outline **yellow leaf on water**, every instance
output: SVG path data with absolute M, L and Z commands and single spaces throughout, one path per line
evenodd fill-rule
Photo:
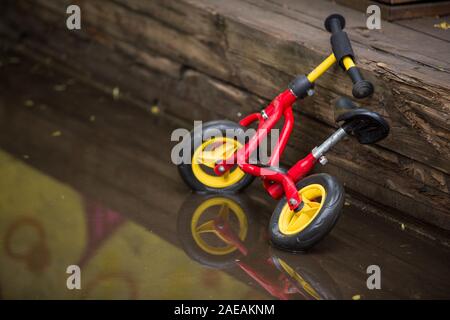
M 118 87 L 114 87 L 116 88 L 113 88 L 112 94 L 114 99 L 117 100 L 119 98 L 120 94 L 120 89 Z
M 450 24 L 445 21 L 441 22 L 439 24 L 435 24 L 434 27 L 437 28 L 444 30 L 450 29 Z
M 30 107 L 34 106 L 34 104 L 33 100 L 29 100 L 31 99 L 27 100 L 24 102 L 24 104 L 26 107 Z
M 360 300 L 361 298 L 361 296 L 359 295 L 354 295 L 352 298 L 352 300 Z
M 56 85 L 52 88 L 56 91 L 61 92 L 66 90 L 66 85 L 64 84 L 60 84 Z
M 155 106 L 152 106 L 150 110 L 153 115 L 158 115 L 160 112 L 160 110 L 158 106 L 157 105 L 153 105 Z
M 62 132 L 58 130 L 56 132 L 55 130 L 52 134 L 53 137 L 58 137 L 62 135 Z

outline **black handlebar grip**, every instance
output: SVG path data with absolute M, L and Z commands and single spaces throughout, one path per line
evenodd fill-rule
M 345 18 L 339 14 L 332 14 L 327 17 L 324 24 L 327 31 L 332 32 L 331 40 L 331 44 L 333 52 L 337 60 L 343 69 L 346 69 L 343 62 L 345 57 L 355 58 L 350 40 L 347 35 L 343 30 L 345 27 Z M 363 79 L 357 67 L 353 66 L 346 71 L 352 79 L 353 85 L 352 93 L 355 98 L 365 98 L 373 94 L 374 88 L 372 84 L 368 81 Z
M 345 27 L 345 19 L 342 15 L 338 14 L 331 14 L 331 15 L 327 17 L 324 24 L 327 31 L 331 33 L 336 33 L 343 30 Z
M 343 16 L 338 14 L 332 14 L 326 18 L 325 23 L 325 27 L 328 31 L 332 33 L 330 40 L 331 44 L 332 50 L 335 56 L 341 67 L 345 69 L 342 61 L 346 56 L 350 56 L 354 60 L 355 56 L 352 48 L 350 40 L 347 34 L 343 30 L 345 26 L 345 20 Z
M 351 79 L 353 83 L 353 86 L 352 93 L 354 97 L 360 99 L 365 98 L 373 94 L 374 90 L 372 83 L 368 81 L 363 79 L 358 68 L 354 66 L 347 70 L 347 72 Z

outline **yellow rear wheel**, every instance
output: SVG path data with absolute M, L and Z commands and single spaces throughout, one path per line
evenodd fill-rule
M 214 171 L 215 165 L 221 160 L 227 160 L 234 161 L 233 155 L 243 146 L 238 138 L 244 134 L 245 129 L 238 124 L 231 121 L 224 120 L 222 121 L 213 121 L 202 124 L 202 129 L 198 131 L 198 127 L 189 133 L 189 137 L 185 137 L 183 141 L 187 138 L 190 140 L 191 149 L 182 151 L 184 162 L 178 165 L 179 172 L 185 183 L 192 189 L 196 191 L 212 193 L 237 192 L 248 186 L 254 179 L 254 177 L 242 171 L 236 163 L 226 172 L 222 175 L 217 175 Z M 185 157 L 185 152 L 189 152 L 189 157 Z
M 232 156 L 242 145 L 237 141 L 231 138 L 223 137 L 219 137 L 210 139 L 202 143 L 195 151 L 192 157 L 192 170 L 194 175 L 198 180 L 201 183 L 208 187 L 222 189 L 234 185 L 244 178 L 245 173 L 236 165 L 223 175 L 218 177 L 214 172 L 214 168 L 217 162 L 221 160 L 225 160 Z

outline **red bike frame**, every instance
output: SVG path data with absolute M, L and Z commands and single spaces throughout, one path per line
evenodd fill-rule
M 258 129 L 255 136 L 251 139 L 245 147 L 238 150 L 237 155 L 238 164 L 243 171 L 253 175 L 262 177 L 264 182 L 264 187 L 273 198 L 278 199 L 283 195 L 283 188 L 288 199 L 294 198 L 299 204 L 301 199 L 296 199 L 298 195 L 295 183 L 305 176 L 314 166 L 316 160 L 310 152 L 305 158 L 300 160 L 285 174 L 274 171 L 269 168 L 263 168 L 253 165 L 247 163 L 250 155 L 261 142 L 270 130 L 284 117 L 284 124 L 279 139 L 274 148 L 269 161 L 269 166 L 277 166 L 279 159 L 285 148 L 293 128 L 294 120 L 292 105 L 298 98 L 288 89 L 273 100 L 264 111 L 266 115 L 265 119 L 258 113 L 250 115 L 240 121 L 241 125 L 246 127 L 257 119 L 259 120 Z M 273 185 L 272 181 L 278 182 Z
M 330 40 L 333 52 L 309 74 L 296 77 L 291 83 L 288 89 L 279 94 L 261 113 L 254 113 L 242 119 L 240 123 L 243 127 L 247 127 L 257 121 L 259 122 L 256 133 L 248 142 L 231 156 L 217 162 L 214 168 L 215 174 L 219 176 L 224 174 L 237 164 L 245 173 L 261 177 L 264 183 L 264 187 L 273 198 L 278 199 L 284 194 L 291 210 L 298 212 L 302 206 L 302 201 L 296 187 L 296 183 L 306 175 L 314 166 L 318 159 L 323 165 L 327 161 L 322 155 L 346 135 L 346 131 L 342 128 L 337 131 L 319 146 L 314 149 L 304 158 L 299 161 L 286 172 L 278 168 L 278 161 L 285 148 L 293 128 L 294 121 L 292 108 L 292 104 L 296 101 L 312 94 L 315 81 L 332 66 L 337 62 L 347 73 L 353 82 L 352 95 L 357 98 L 365 98 L 373 94 L 373 85 L 368 81 L 364 80 L 354 62 L 354 55 L 348 35 L 342 31 L 345 26 L 345 19 L 341 15 L 332 14 L 325 21 L 325 27 L 332 35 Z M 282 117 L 284 117 L 284 126 L 267 165 L 259 166 L 248 163 L 250 156 L 257 148 L 269 132 Z
M 262 178 L 264 183 L 264 187 L 273 198 L 278 199 L 285 193 L 288 199 L 295 199 L 288 202 L 292 208 L 296 208 L 301 202 L 301 199 L 297 192 L 295 183 L 305 176 L 314 166 L 317 160 L 314 156 L 310 153 L 290 168 L 287 174 L 281 173 L 270 168 L 270 166 L 277 166 L 279 159 L 285 148 L 293 128 L 294 120 L 292 105 L 298 98 L 288 89 L 279 95 L 260 113 L 254 113 L 249 115 L 240 121 L 240 125 L 247 127 L 254 122 L 259 121 L 256 133 L 245 146 L 240 149 L 233 156 L 235 161 L 225 160 L 216 164 L 215 169 L 216 174 L 221 175 L 223 171 L 223 167 L 228 171 L 236 162 L 243 171 L 254 176 L 258 176 Z M 249 164 L 248 160 L 250 156 L 275 125 L 280 121 L 284 116 L 284 124 L 279 139 L 276 144 L 269 159 L 269 167 L 265 167 Z M 222 166 L 222 170 L 219 170 L 219 166 Z
M 264 109 L 259 113 L 254 113 L 249 115 L 240 121 L 240 126 L 247 127 L 258 120 L 258 126 L 255 135 L 241 148 L 230 157 L 216 163 L 214 170 L 218 176 L 222 175 L 229 170 L 236 164 L 246 173 L 262 178 L 265 188 L 273 198 L 278 199 L 285 195 L 288 200 L 288 204 L 291 210 L 299 210 L 302 199 L 298 192 L 295 184 L 307 174 L 308 174 L 322 154 L 314 154 L 314 150 L 295 164 L 285 173 L 277 169 L 279 159 L 285 148 L 293 128 L 294 120 L 292 106 L 298 99 L 291 88 L 284 91 L 280 94 Z M 248 163 L 250 156 L 257 148 L 270 131 L 280 120 L 284 116 L 284 124 L 277 142 L 273 150 L 267 166 L 259 166 Z M 336 61 L 334 54 L 331 54 L 309 74 L 305 77 L 310 85 L 332 66 Z M 354 66 L 353 62 L 349 56 L 344 59 L 345 70 L 348 70 Z M 329 145 L 333 145 L 343 136 L 338 134 Z

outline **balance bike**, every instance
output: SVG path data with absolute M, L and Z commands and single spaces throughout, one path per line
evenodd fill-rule
M 354 55 L 349 38 L 343 30 L 346 21 L 341 15 L 332 14 L 325 21 L 325 27 L 331 34 L 332 53 L 309 74 L 296 77 L 285 91 L 281 93 L 264 109 L 259 113 L 250 114 L 237 123 L 228 120 L 207 122 L 202 125 L 201 131 L 194 129 L 187 138 L 191 143 L 189 160 L 178 165 L 180 175 L 189 187 L 195 191 L 216 193 L 237 192 L 248 186 L 256 175 L 262 179 L 264 187 L 271 197 L 280 200 L 273 213 L 270 222 L 269 231 L 272 244 L 280 248 L 293 251 L 302 251 L 310 248 L 329 233 L 339 218 L 344 200 L 344 188 L 334 177 L 323 173 L 306 176 L 318 162 L 326 164 L 325 153 L 346 136 L 353 136 L 362 144 L 372 144 L 385 138 L 389 132 L 389 125 L 379 114 L 357 107 L 347 98 L 340 98 L 336 104 L 336 121 L 341 127 L 320 145 L 314 148 L 310 153 L 287 170 L 277 164 L 284 150 L 293 128 L 294 120 L 292 107 L 293 103 L 313 94 L 314 83 L 324 73 L 337 62 L 347 72 L 353 83 L 352 95 L 356 98 L 364 98 L 373 94 L 373 85 L 363 78 L 354 62 Z M 283 116 L 284 122 L 281 132 L 267 163 L 249 163 L 250 157 Z M 258 126 L 254 134 L 246 141 L 239 139 L 252 124 Z M 234 132 L 234 136 L 230 136 L 230 132 Z

